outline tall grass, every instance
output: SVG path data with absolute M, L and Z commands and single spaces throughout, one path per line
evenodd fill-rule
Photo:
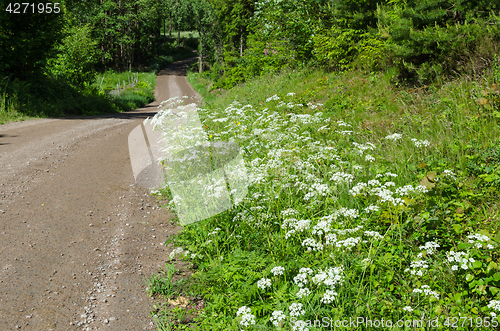
M 0 125 L 9 122 L 18 121 L 22 121 L 29 118 L 16 110 L 15 101 L 10 98 L 8 94 L 4 92 L 0 96 Z
M 207 304 L 191 327 L 202 330 L 274 329 L 285 330 L 319 330 L 321 325 L 313 323 L 327 317 L 328 323 L 350 319 L 405 321 L 439 319 L 440 329 L 486 328 L 500 310 L 499 224 L 500 208 L 500 130 L 495 87 L 490 76 L 479 82 L 464 78 L 423 89 L 395 88 L 393 72 L 366 75 L 360 72 L 330 73 L 313 70 L 304 70 L 257 78 L 205 102 L 198 112 L 208 136 L 215 141 L 233 140 L 242 147 L 251 185 L 246 200 L 232 209 L 206 220 L 186 226 L 175 239 L 177 255 L 197 267 L 190 290 Z M 190 81 L 200 81 L 198 74 L 190 74 Z M 373 329 L 367 324 L 357 324 L 358 329 Z M 415 329 L 424 330 L 431 326 L 422 326 Z M 406 330 L 404 325 L 395 329 Z

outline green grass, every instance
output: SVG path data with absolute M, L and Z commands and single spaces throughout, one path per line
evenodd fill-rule
M 180 37 L 183 38 L 199 38 L 199 33 L 196 31 L 180 31 Z M 176 31 L 172 31 L 172 39 L 176 39 L 178 35 L 178 32 Z M 168 20 L 167 23 L 167 27 L 165 35 L 168 36 L 169 36 L 168 27 Z M 160 34 L 163 35 L 163 29 L 162 27 Z
M 15 106 L 14 106 L 12 101 L 8 100 L 8 94 L 4 93 L 0 97 L 0 125 L 10 122 L 22 121 L 34 118 L 34 117 L 27 116 L 17 111 Z
M 212 218 L 185 226 L 173 242 L 188 253 L 181 255 L 196 267 L 189 290 L 193 297 L 202 297 L 206 304 L 190 327 L 197 330 L 280 329 L 271 324 L 270 317 L 281 311 L 286 316 L 280 330 L 292 330 L 291 321 L 302 320 L 311 331 L 321 329 L 304 321 L 326 318 L 337 320 L 361 317 L 396 321 L 426 318 L 440 320 L 442 330 L 451 329 L 452 318 L 467 317 L 467 325 L 458 324 L 457 330 L 467 330 L 500 309 L 493 306 L 495 300 L 500 300 L 500 137 L 498 89 L 494 76 L 485 76 L 479 81 L 462 78 L 423 89 L 396 88 L 394 72 L 364 74 L 359 72 L 327 73 L 317 70 L 303 70 L 256 78 L 228 91 L 210 95 L 205 86 L 211 83 L 203 76 L 190 73 L 189 80 L 205 99 L 199 112 L 203 126 L 212 140 L 234 140 L 242 147 L 250 182 L 248 196 L 241 204 Z M 302 304 L 303 314 L 295 317 L 293 303 Z M 270 271 L 277 266 L 285 268 L 281 276 Z M 166 321 L 174 330 L 184 326 Z

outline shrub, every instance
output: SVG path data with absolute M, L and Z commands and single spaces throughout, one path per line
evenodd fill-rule
M 63 40 L 56 48 L 58 52 L 57 56 L 48 61 L 46 69 L 49 74 L 58 79 L 65 79 L 74 86 L 82 87 L 86 83 L 92 83 L 95 78 L 96 74 L 93 68 L 98 59 L 97 42 L 92 39 L 90 35 L 90 28 L 87 24 L 86 26 L 78 26 L 70 28 L 67 32 L 67 36 Z

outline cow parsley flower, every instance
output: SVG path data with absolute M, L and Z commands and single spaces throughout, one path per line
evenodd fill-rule
M 257 282 L 257 286 L 261 289 L 264 290 L 268 287 L 271 287 L 271 280 L 266 278 L 262 278 Z
M 420 250 L 424 250 L 430 255 L 436 254 L 435 253 L 437 248 L 441 247 L 440 246 L 438 243 L 431 241 L 430 242 L 426 242 L 424 245 L 419 247 Z
M 323 249 L 323 245 L 320 241 L 316 242 L 313 238 L 307 238 L 302 242 L 302 246 L 307 247 L 307 251 L 319 251 Z
M 375 239 L 375 240 L 379 240 L 383 239 L 383 237 L 379 232 L 375 231 L 366 231 L 363 233 L 367 236 L 369 236 Z
M 473 244 L 475 248 L 481 248 L 483 245 L 483 243 L 487 242 L 491 239 L 489 237 L 478 233 L 470 235 L 467 236 L 468 240 L 469 238 L 468 243 Z
M 325 294 L 323 296 L 320 301 L 322 302 L 320 303 L 328 304 L 332 303 L 335 299 L 335 298 L 338 294 L 338 293 L 332 290 L 326 290 Z
M 469 268 L 468 264 L 476 261 L 472 258 L 469 258 L 469 254 L 465 252 L 461 252 L 451 251 L 447 253 L 447 258 L 450 263 L 453 263 L 452 268 L 454 271 L 458 270 L 458 265 L 464 270 L 466 270 Z
M 306 284 L 307 284 L 307 274 L 303 273 L 298 273 L 294 278 L 294 282 L 297 286 L 302 287 Z
M 274 326 L 278 327 L 281 324 L 279 323 L 283 321 L 286 319 L 286 315 L 282 312 L 284 311 L 273 311 L 271 318 L 270 316 L 270 321 L 272 322 Z
M 427 140 L 419 140 L 415 138 L 412 138 L 411 140 L 417 148 L 424 146 L 426 147 L 430 145 L 430 142 Z
M 305 310 L 303 309 L 303 305 L 300 303 L 293 303 L 289 306 L 290 316 L 300 316 L 305 314 Z
M 395 141 L 401 139 L 402 137 L 402 135 L 397 133 L 394 133 L 394 134 L 386 136 L 385 139 L 391 140 Z
M 340 126 L 349 127 L 351 127 L 351 125 L 344 122 L 345 121 L 340 120 L 338 122 L 337 120 L 337 124 Z
M 354 177 L 352 174 L 350 174 L 342 172 L 335 172 L 330 179 L 332 181 L 338 184 L 349 183 L 350 183 L 353 181 Z
M 448 177 L 454 180 L 456 180 L 456 174 L 451 170 L 444 170 L 443 172 L 443 176 Z
M 414 309 L 409 306 L 405 306 L 403 309 L 405 311 L 410 312 L 414 311 L 412 310 Z
M 498 312 L 500 312 L 500 300 L 491 300 L 488 305 L 487 307 L 492 309 Z M 490 314 L 492 317 L 496 317 L 498 315 L 494 312 L 490 312 Z
M 422 276 L 428 269 L 428 264 L 425 260 L 419 259 L 410 263 L 410 268 L 405 269 L 405 272 L 409 272 L 413 275 Z M 422 257 L 422 253 L 418 254 L 418 256 L 420 259 Z
M 269 102 L 273 100 L 278 100 L 281 98 L 276 94 L 266 99 L 266 102 Z
M 241 319 L 240 324 L 246 327 L 247 327 L 251 324 L 254 325 L 255 323 L 255 315 L 251 314 L 251 309 L 245 306 L 243 306 L 239 308 L 237 312 L 237 316 L 240 316 L 241 314 Z
M 175 256 L 180 254 L 184 252 L 183 248 L 182 247 L 178 247 L 173 250 L 172 251 L 169 255 L 169 259 L 171 259 L 175 258 Z
M 298 298 L 302 298 L 311 294 L 311 291 L 307 288 L 301 288 L 296 295 L 297 295 Z
M 283 275 L 283 273 L 285 269 L 285 268 L 281 266 L 277 266 L 272 269 L 271 270 L 271 274 L 272 272 L 274 276 Z
M 297 320 L 292 326 L 292 331 L 309 331 L 309 328 L 307 328 L 308 323 L 302 320 Z
M 426 295 L 436 297 L 434 298 L 439 299 L 440 295 L 435 291 L 432 291 L 428 285 L 422 285 L 421 287 L 413 290 L 413 293 L 423 293 Z
M 380 210 L 379 206 L 374 205 L 370 205 L 363 210 L 367 213 L 374 211 L 378 211 Z

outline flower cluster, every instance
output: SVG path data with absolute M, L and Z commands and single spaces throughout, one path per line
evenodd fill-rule
M 427 140 L 417 140 L 416 138 L 412 138 L 411 140 L 415 145 L 418 148 L 423 146 L 428 147 L 430 144 L 431 143 Z
M 432 291 L 428 285 L 423 285 L 419 288 L 413 289 L 413 293 L 422 293 L 428 296 L 431 296 L 437 299 L 439 299 L 440 295 L 435 291 Z
M 282 322 L 286 319 L 286 315 L 281 310 L 279 311 L 273 311 L 272 315 L 270 318 L 270 320 L 274 326 L 278 327 L 281 323 Z
M 284 269 L 285 271 L 284 267 L 280 266 L 277 266 L 272 269 L 271 270 L 271 274 L 272 272 L 274 276 L 283 275 Z
M 496 317 L 498 311 L 500 314 L 500 300 L 491 300 L 488 305 L 487 307 L 494 310 L 497 311 L 495 312 L 489 312 L 492 317 Z
M 449 262 L 453 264 L 451 268 L 451 269 L 455 271 L 459 269 L 459 265 L 463 270 L 467 270 L 469 267 L 468 263 L 474 263 L 475 261 L 474 259 L 469 257 L 469 253 L 465 252 L 455 251 L 451 251 L 447 253 L 447 258 Z
M 481 248 L 483 247 L 483 243 L 486 243 L 490 241 L 490 238 L 487 236 L 477 233 L 476 234 L 468 235 L 467 238 L 469 239 L 468 242 L 468 243 L 473 244 L 475 248 Z M 493 245 L 489 244 L 488 244 L 485 246 L 489 249 L 493 249 L 494 247 Z
M 289 312 L 290 316 L 294 316 L 297 317 L 305 314 L 305 310 L 303 309 L 303 305 L 300 303 L 292 303 L 289 307 Z
M 240 326 L 241 325 L 247 327 L 251 324 L 254 325 L 255 323 L 255 315 L 251 314 L 251 309 L 245 306 L 243 306 L 239 308 L 237 312 L 237 316 L 241 316 Z
M 266 278 L 261 278 L 257 283 L 258 288 L 264 290 L 269 287 L 271 287 L 271 280 Z
M 402 137 L 402 135 L 397 133 L 394 133 L 394 134 L 386 136 L 385 139 L 391 140 L 395 141 L 401 139 Z

